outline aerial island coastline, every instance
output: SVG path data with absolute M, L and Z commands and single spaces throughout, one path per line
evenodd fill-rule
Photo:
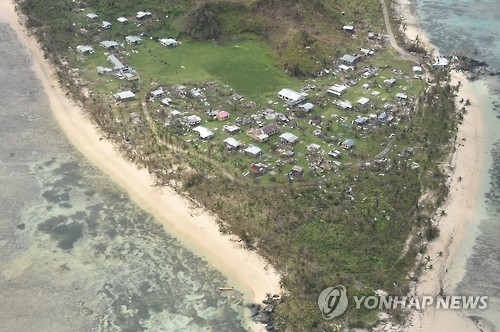
M 255 250 L 248 250 L 236 236 L 221 234 L 216 217 L 169 187 L 155 187 L 155 180 L 147 170 L 138 168 L 133 162 L 127 161 L 110 141 L 103 139 L 103 135 L 88 118 L 83 109 L 68 98 L 68 94 L 59 85 L 54 72 L 34 38 L 28 34 L 19 23 L 13 2 L 1 4 L 1 19 L 9 23 L 33 55 L 34 67 L 48 95 L 54 116 L 69 139 L 85 157 L 125 189 L 133 200 L 163 223 L 167 231 L 180 239 L 182 243 L 202 257 L 228 277 L 230 286 L 244 293 L 249 301 L 260 302 L 269 294 L 281 294 L 280 275 L 273 266 L 260 257 Z M 446 202 L 433 218 L 433 226 L 439 227 L 440 235 L 430 243 L 424 255 L 420 255 L 416 265 L 425 266 L 424 271 L 410 293 L 418 295 L 437 295 L 442 291 L 444 278 L 448 265 L 461 258 L 454 256 L 454 250 L 464 236 L 464 231 L 473 212 L 480 171 L 483 166 L 483 142 L 481 117 L 476 99 L 465 74 L 452 71 L 451 86 L 459 86 L 457 97 L 457 109 L 466 108 L 462 123 L 458 128 L 455 144 L 455 151 L 449 164 L 444 163 L 440 166 L 448 176 L 449 195 Z M 450 327 L 450 315 L 457 315 L 452 312 L 440 313 L 425 311 L 423 316 L 417 311 L 407 322 L 415 332 Z M 398 9 L 405 18 L 406 27 L 405 32 L 408 39 L 414 40 L 417 35 L 422 43 L 431 47 L 418 25 L 418 19 L 412 15 L 411 5 L 401 0 Z M 452 319 L 458 329 L 466 331 L 476 331 L 469 319 L 459 320 Z M 465 105 L 466 99 L 471 105 Z
M 244 293 L 249 301 L 259 302 L 269 294 L 280 294 L 279 275 L 256 252 L 244 249 L 238 240 L 228 235 L 221 234 L 215 219 L 209 213 L 198 209 L 193 203 L 170 188 L 156 188 L 150 174 L 144 169 L 140 170 L 132 163 L 127 161 L 116 151 L 111 142 L 99 138 L 103 137 L 80 108 L 68 98 L 54 78 L 54 73 L 48 62 L 44 59 L 40 48 L 34 38 L 28 35 L 20 24 L 12 2 L 1 2 L 1 19 L 9 24 L 33 56 L 33 66 L 49 98 L 54 116 L 69 139 L 85 157 L 126 190 L 134 201 L 165 224 L 167 231 L 175 235 L 185 245 L 193 250 L 226 275 L 232 286 Z
M 483 118 L 480 105 L 467 73 L 459 71 L 451 70 L 452 85 L 461 85 L 456 97 L 457 107 L 462 107 L 465 100 L 471 101 L 462 122 L 459 126 L 455 142 L 455 151 L 451 157 L 449 165 L 442 165 L 448 168 L 450 192 L 448 197 L 441 210 L 436 212 L 435 219 L 441 232 L 439 238 L 431 243 L 427 253 L 431 260 L 433 268 L 425 271 L 422 275 L 420 280 L 415 286 L 413 295 L 430 295 L 437 296 L 451 291 L 462 278 L 467 257 L 457 255 L 457 248 L 466 236 L 473 236 L 466 233 L 468 225 L 471 221 L 475 213 L 481 174 L 484 164 L 485 152 L 484 147 Z M 484 326 L 480 327 L 462 312 L 429 309 L 416 311 L 409 321 L 409 331 L 436 331 L 448 329 L 459 331 L 485 331 Z M 415 8 L 415 0 L 399 0 L 397 4 L 398 13 L 403 17 L 402 21 L 404 25 L 403 32 L 408 40 L 419 40 L 432 55 L 436 56 L 440 54 L 438 49 L 430 43 L 424 31 L 421 27 Z M 461 266 L 462 270 L 455 275 L 451 275 L 447 272 L 452 264 Z

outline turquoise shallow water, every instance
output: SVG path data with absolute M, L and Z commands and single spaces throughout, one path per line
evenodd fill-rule
M 500 1 L 496 0 L 415 0 L 418 13 L 421 19 L 421 23 L 423 28 L 433 44 L 437 46 L 443 54 L 451 54 L 455 52 L 465 54 L 486 62 L 500 71 Z
M 465 316 L 478 318 L 486 326 L 495 331 L 500 331 L 500 135 L 500 76 L 484 77 L 474 84 L 477 97 L 481 104 L 481 110 L 485 123 L 485 138 L 486 164 L 481 185 L 478 207 L 466 242 L 470 242 L 470 245 L 464 245 L 460 253 L 467 257 L 465 273 L 454 289 L 449 291 L 458 294 L 485 295 L 489 296 L 489 308 L 484 311 L 464 311 Z M 443 54 L 461 53 L 487 62 L 494 71 L 500 70 L 500 0 L 416 0 L 416 7 L 421 20 L 421 24 L 433 44 L 437 46 Z
M 245 319 L 241 294 L 234 292 L 222 294 L 217 288 L 227 282 L 224 277 L 166 233 L 160 224 L 130 201 L 127 195 L 77 153 L 58 129 L 40 85 L 30 67 L 30 59 L 9 28 L 0 23 L 0 194 L 0 331 L 244 331 Z

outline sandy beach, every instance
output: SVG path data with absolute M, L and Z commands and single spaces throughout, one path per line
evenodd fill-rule
M 457 248 L 465 238 L 469 223 L 473 217 L 476 208 L 475 204 L 479 188 L 481 171 L 484 164 L 485 153 L 484 148 L 483 119 L 473 90 L 464 73 L 452 71 L 452 85 L 461 84 L 457 99 L 457 105 L 461 99 L 470 101 L 463 123 L 459 126 L 455 145 L 456 149 L 451 162 L 452 170 L 449 174 L 449 180 L 450 191 L 449 196 L 443 207 L 445 213 L 444 217 L 435 216 L 440 232 L 439 238 L 429 244 L 426 255 L 430 256 L 433 269 L 425 271 L 415 289 L 416 295 L 438 295 L 442 286 L 445 294 L 450 294 L 457 283 L 461 279 L 467 257 L 457 255 Z M 428 308 L 422 312 L 415 312 L 410 319 L 410 331 L 479 331 L 478 327 L 462 312 L 449 310 L 436 310 L 432 308 Z M 421 27 L 412 0 L 398 0 L 399 13 L 403 16 L 404 32 L 411 41 L 417 39 L 422 43 L 435 55 L 439 54 L 439 50 L 431 44 Z M 454 274 L 449 274 L 449 267 L 458 265 L 463 268 L 453 269 Z
M 54 71 L 44 58 L 41 50 L 34 38 L 29 36 L 19 22 L 13 2 L 3 0 L 0 4 L 0 20 L 9 24 L 32 56 L 33 67 L 45 90 L 53 113 L 60 127 L 75 147 L 93 164 L 107 175 L 128 193 L 131 199 L 163 224 L 167 232 L 179 239 L 183 245 L 205 259 L 228 278 L 229 285 L 244 293 L 247 300 L 260 303 L 265 297 L 267 293 L 280 294 L 279 275 L 266 261 L 255 252 L 244 249 L 234 236 L 221 235 L 214 217 L 205 211 L 193 213 L 193 204 L 169 188 L 159 189 L 153 186 L 154 182 L 147 170 L 139 169 L 133 164 L 127 161 L 116 151 L 111 143 L 105 140 L 100 140 L 101 135 L 79 107 L 66 97 L 65 93 L 54 78 Z

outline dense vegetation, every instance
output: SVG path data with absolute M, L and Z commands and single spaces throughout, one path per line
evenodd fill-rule
M 275 327 L 283 331 L 334 331 L 338 323 L 359 327 L 376 325 L 376 312 L 352 310 L 335 321 L 323 321 L 316 304 L 318 294 L 326 287 L 338 284 L 346 285 L 350 294 L 373 294 L 373 290 L 382 289 L 394 294 L 406 294 L 408 290 L 408 271 L 414 268 L 416 253 L 425 251 L 421 241 L 436 236 L 436 231 L 429 218 L 447 194 L 446 176 L 439 164 L 448 154 L 459 116 L 455 111 L 454 97 L 455 89 L 449 85 L 447 73 L 441 70 L 434 73 L 434 80 L 416 102 L 407 125 L 398 132 L 398 145 L 387 153 L 388 162 L 381 167 L 367 167 L 360 162 L 339 173 L 307 183 L 294 182 L 262 184 L 229 179 L 226 173 L 211 162 L 211 148 L 204 153 L 194 153 L 174 131 L 157 132 L 147 112 L 137 112 L 138 123 L 132 126 L 129 112 L 111 106 L 104 96 L 97 94 L 88 99 L 68 74 L 72 67 L 61 62 L 69 48 L 78 43 L 91 42 L 95 34 L 77 34 L 72 23 L 79 11 L 72 1 L 24 0 L 20 2 L 20 10 L 27 15 L 27 25 L 41 41 L 47 54 L 58 66 L 60 78 L 74 98 L 84 102 L 92 120 L 98 124 L 104 135 L 114 140 L 126 157 L 147 168 L 158 177 L 158 184 L 170 184 L 187 193 L 220 217 L 222 230 L 238 234 L 248 247 L 258 249 L 283 275 L 282 285 L 287 292 L 284 302 L 277 307 Z M 299 0 L 213 1 L 172 1 L 149 0 L 139 1 L 90 0 L 77 3 L 82 8 L 98 8 L 116 16 L 152 7 L 162 17 L 167 15 L 173 20 L 143 23 L 149 36 L 159 37 L 168 33 L 174 36 L 187 35 L 196 39 L 241 39 L 250 33 L 262 36 L 274 50 L 277 61 L 292 75 L 309 75 L 323 68 L 322 64 L 350 49 L 348 37 L 327 31 L 339 31 L 344 22 L 355 22 L 375 26 L 381 25 L 377 1 L 303 1 Z M 412 168 L 404 151 L 409 146 L 416 148 L 412 160 L 419 163 L 419 168 Z M 421 234 L 416 236 L 405 246 L 410 234 Z M 419 200 L 425 192 L 426 202 Z

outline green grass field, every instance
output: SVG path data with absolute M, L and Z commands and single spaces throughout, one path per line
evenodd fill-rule
M 236 43 L 226 43 L 221 45 L 209 42 L 198 42 L 194 41 L 184 42 L 176 47 L 168 48 L 153 40 L 144 40 L 142 44 L 132 47 L 139 52 L 125 56 L 125 60 L 138 71 L 145 81 L 150 80 L 163 84 L 171 84 L 183 82 L 203 82 L 214 80 L 230 85 L 235 91 L 247 97 L 260 97 L 271 94 L 275 94 L 281 87 L 299 87 L 302 81 L 288 76 L 276 66 L 271 55 L 272 50 L 261 41 L 249 40 Z

